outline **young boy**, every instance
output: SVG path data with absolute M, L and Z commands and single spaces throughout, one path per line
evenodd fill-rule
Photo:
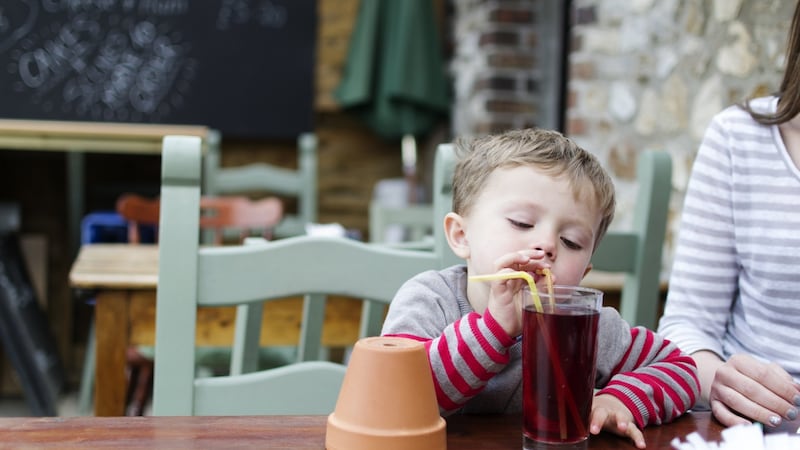
M 548 268 L 557 284 L 578 285 L 591 268 L 590 259 L 613 217 L 615 206 L 613 183 L 596 158 L 556 131 L 530 130 L 512 131 L 456 144 L 459 157 L 453 179 L 453 211 L 443 219 L 448 245 L 467 264 L 419 274 L 400 287 L 391 305 L 381 333 L 420 340 L 426 344 L 441 413 L 508 413 L 522 410 L 521 379 L 521 354 L 522 310 L 513 298 L 525 282 L 519 278 L 489 283 L 468 281 L 468 276 L 508 271 L 528 271 L 542 288 L 541 268 Z M 612 307 L 603 307 L 599 324 L 596 393 L 592 406 L 590 432 L 597 435 L 601 428 L 631 438 L 639 449 L 645 446 L 641 427 L 670 421 L 691 408 L 700 392 L 694 361 L 671 343 L 643 327 L 631 328 Z

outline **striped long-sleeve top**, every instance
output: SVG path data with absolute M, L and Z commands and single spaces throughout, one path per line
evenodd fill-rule
M 423 272 L 405 283 L 398 291 L 390 306 L 382 331 L 383 335 L 401 336 L 421 341 L 426 345 L 441 415 L 456 413 L 513 413 L 522 411 L 521 379 L 522 375 L 521 342 L 506 333 L 493 319 L 487 310 L 482 316 L 473 310 L 467 298 L 467 266 L 457 265 L 440 271 Z M 667 422 L 682 414 L 693 405 L 700 392 L 695 362 L 673 344 L 643 327 L 631 328 L 612 307 L 604 307 L 601 313 L 599 325 L 596 387 L 620 399 L 631 411 L 639 427 Z
M 777 126 L 765 126 L 757 123 L 740 107 L 732 106 L 716 115 L 708 126 L 694 163 L 684 203 L 665 312 L 659 324 L 659 332 L 690 354 L 700 350 L 711 350 L 726 360 L 733 354 L 746 353 L 781 366 L 800 382 L 800 334 L 798 328 L 800 311 L 800 172 L 787 152 Z M 765 97 L 756 100 L 750 105 L 757 111 L 775 111 L 777 98 Z

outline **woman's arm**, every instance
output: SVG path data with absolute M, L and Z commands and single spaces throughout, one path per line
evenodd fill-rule
M 722 355 L 722 342 L 730 315 L 730 310 L 736 294 L 739 269 L 736 257 L 732 191 L 732 165 L 730 147 L 732 139 L 724 116 L 716 116 L 709 126 L 694 162 L 684 201 L 676 249 L 670 274 L 669 287 L 664 313 L 659 323 L 658 333 L 673 342 L 683 351 L 691 354 L 700 350 L 709 350 Z
M 706 350 L 702 350 L 691 354 L 697 364 L 698 372 L 698 376 L 701 388 L 701 395 L 698 404 L 710 408 L 708 395 L 717 369 L 725 363 L 716 353 Z

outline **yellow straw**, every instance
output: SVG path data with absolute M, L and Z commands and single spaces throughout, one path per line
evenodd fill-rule
M 527 281 L 537 312 L 543 312 L 542 305 L 537 290 L 533 277 L 529 273 L 522 271 L 517 271 L 513 272 L 507 272 L 491 274 L 470 276 L 468 280 L 477 281 L 487 281 L 507 279 L 514 279 L 521 278 Z M 551 285 L 553 283 L 548 275 L 548 279 Z M 549 274 L 549 269 L 547 273 Z
M 549 268 L 544 268 L 540 270 L 544 276 L 546 281 L 548 294 L 553 301 L 555 300 L 552 274 Z
M 540 270 L 545 277 L 547 288 L 548 294 L 550 298 L 551 311 L 554 310 L 556 301 L 555 299 L 553 283 L 552 274 L 549 268 L 544 268 Z

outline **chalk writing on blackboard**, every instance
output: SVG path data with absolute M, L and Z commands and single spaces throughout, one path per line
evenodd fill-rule
M 252 18 L 255 22 L 264 27 L 278 28 L 282 27 L 286 24 L 288 17 L 288 11 L 283 5 L 270 1 L 264 1 L 260 2 L 253 8 L 250 1 L 246 0 L 224 0 L 217 16 L 217 20 L 216 25 L 219 30 L 228 30 L 232 25 L 245 23 Z
M 153 0 L 4 0 L 0 6 L 0 85 L 0 116 L 7 117 L 109 121 L 196 123 L 247 133 L 268 130 L 269 114 L 280 117 L 287 135 L 310 128 L 315 13 L 313 0 Z M 250 125 L 243 114 L 232 114 L 235 119 L 225 118 L 225 108 L 243 109 L 257 114 Z M 309 101 L 307 105 L 297 106 L 297 99 Z M 298 112 L 297 118 L 291 119 L 292 110 Z M 263 104 L 250 104 L 263 99 Z

